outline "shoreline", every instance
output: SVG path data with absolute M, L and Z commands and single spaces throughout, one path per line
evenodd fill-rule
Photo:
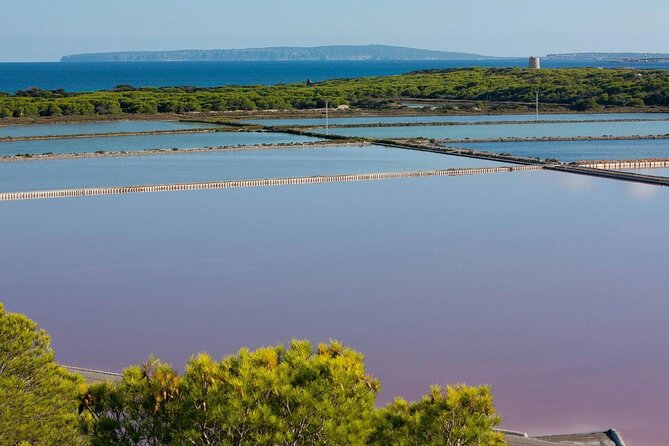
M 173 155 L 199 153 L 227 152 L 290 149 L 322 148 L 341 147 L 362 147 L 373 145 L 373 143 L 361 141 L 334 141 L 317 141 L 311 142 L 255 145 L 218 146 L 207 148 L 203 147 L 197 148 L 163 149 L 148 149 L 137 151 L 112 151 L 101 153 L 90 152 L 55 154 L 39 154 L 27 156 L 23 155 L 5 156 L 0 158 L 0 163 L 7 163 L 37 161 L 64 160 L 102 158 L 112 158 L 133 157 L 163 155 Z
M 565 142 L 588 141 L 626 141 L 649 140 L 665 140 L 669 139 L 669 133 L 662 135 L 646 135 L 614 136 L 607 135 L 599 136 L 586 136 L 564 137 L 519 137 L 497 138 L 443 139 L 435 139 L 438 143 L 453 144 L 478 143 L 511 143 L 534 142 L 540 143 L 543 142 Z M 423 138 L 429 140 L 429 138 Z
M 669 118 L 649 119 L 617 119 L 597 120 L 593 119 L 587 120 L 549 120 L 545 119 L 521 121 L 482 121 L 460 122 L 448 121 L 426 122 L 407 122 L 377 123 L 345 124 L 331 124 L 327 127 L 331 129 L 338 128 L 381 128 L 404 127 L 455 126 L 488 125 L 509 125 L 538 124 L 569 124 L 592 123 L 607 123 L 638 122 L 662 122 L 669 121 Z M 277 128 L 289 128 L 309 130 L 325 128 L 325 125 L 281 125 L 272 127 Z M 226 125 L 222 121 L 221 125 Z
M 575 166 L 607 170 L 635 169 L 638 170 L 657 169 L 669 167 L 669 158 L 649 158 L 647 159 L 633 159 L 609 160 L 576 161 L 568 164 Z
M 216 125 L 221 127 L 206 127 L 187 129 L 178 129 L 114 132 L 62 134 L 19 136 L 0 136 L 0 144 L 13 142 L 30 141 L 97 138 L 139 136 L 152 136 L 177 134 L 264 132 L 270 133 L 283 132 L 287 130 L 310 131 L 324 129 L 325 125 L 268 125 L 228 121 L 202 121 L 183 121 L 187 122 Z M 434 127 L 492 125 L 516 125 L 567 124 L 619 123 L 630 122 L 668 122 L 669 118 L 647 119 L 631 119 L 589 120 L 549 120 L 545 119 L 521 121 L 492 121 L 456 122 L 450 121 L 424 122 L 363 123 L 359 124 L 330 124 L 329 129 L 344 128 L 384 128 L 407 127 Z M 477 138 L 475 142 L 482 142 L 484 138 Z M 663 135 L 648 135 L 652 136 L 665 136 Z
M 132 132 L 114 132 L 92 133 L 67 134 L 22 136 L 11 137 L 13 136 L 0 137 L 0 143 L 11 142 L 47 140 L 70 139 L 82 139 L 91 138 L 114 137 L 137 136 L 146 136 L 172 134 L 193 134 L 204 133 L 247 132 L 250 130 L 244 130 L 240 127 L 228 127 L 222 126 L 219 128 L 209 128 L 205 127 L 201 128 L 164 130 L 155 130 Z
M 229 111 L 217 112 L 195 112 L 179 114 L 175 113 L 95 115 L 84 116 L 80 115 L 19 118 L 10 117 L 6 118 L 0 118 L 0 129 L 5 126 L 24 125 L 59 124 L 87 122 L 132 121 L 144 120 L 153 121 L 175 121 L 180 122 L 201 121 L 205 119 L 231 119 L 237 121 L 253 119 L 263 120 L 270 119 L 303 119 L 320 118 L 325 119 L 325 108 L 315 108 L 314 109 L 294 110 Z M 511 115 L 534 115 L 534 109 L 485 109 L 478 111 L 461 110 L 445 113 L 432 110 L 415 109 L 406 107 L 391 109 L 362 109 L 354 108 L 346 110 L 329 109 L 330 119 L 344 118 L 385 117 L 408 116 L 414 117 L 447 116 L 488 116 Z M 552 105 L 551 109 L 542 109 L 541 114 L 547 116 L 558 114 L 586 115 L 627 113 L 632 114 L 642 114 L 647 113 L 654 114 L 669 113 L 669 107 L 645 107 L 641 108 L 617 107 L 588 111 L 576 111 L 567 107 Z

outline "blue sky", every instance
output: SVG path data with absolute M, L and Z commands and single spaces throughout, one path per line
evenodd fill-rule
M 614 51 L 669 52 L 669 1 L 661 0 L 333 0 L 326 2 L 318 0 L 112 0 L 0 0 L 0 61 L 39 61 L 57 60 L 63 55 L 83 52 L 201 48 L 230 48 L 290 45 L 300 46 L 377 43 L 495 55 L 521 56 L 572 51 Z

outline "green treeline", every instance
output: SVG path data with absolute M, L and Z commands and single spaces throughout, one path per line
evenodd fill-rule
M 418 402 L 397 399 L 382 409 L 374 405 L 381 384 L 366 372 L 363 356 L 337 342 L 315 346 L 306 341 L 292 341 L 288 347 L 278 346 L 249 351 L 244 349 L 217 362 L 204 353 L 191 358 L 182 374 L 153 357 L 145 364 L 126 369 L 120 381 L 86 385 L 81 377 L 69 373 L 55 363 L 48 336 L 24 315 L 7 313 L 0 303 L 0 436 L 2 444 L 22 446 L 32 445 L 153 446 L 189 444 L 200 446 L 311 446 L 315 445 L 426 446 L 448 445 L 471 446 L 504 446 L 503 435 L 493 429 L 501 422 L 496 414 L 490 388 L 459 385 L 445 388 L 435 387 Z
M 465 68 L 456 69 L 424 71 L 395 76 L 334 80 L 313 84 L 287 84 L 271 86 L 230 86 L 211 88 L 187 87 L 139 88 L 120 86 L 113 90 L 84 93 L 68 93 L 61 90 L 47 91 L 35 89 L 19 91 L 12 95 L 0 95 L 0 117 L 35 117 L 39 116 L 177 113 L 204 111 L 291 109 L 323 108 L 327 99 L 332 106 L 347 104 L 363 108 L 384 106 L 399 98 L 529 102 L 534 100 L 536 90 L 540 91 L 541 102 L 563 105 L 578 110 L 595 109 L 601 107 L 669 106 L 669 70 L 594 69 L 590 68 L 530 70 L 514 68 Z

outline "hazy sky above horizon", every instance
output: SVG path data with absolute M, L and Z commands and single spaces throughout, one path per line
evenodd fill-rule
M 504 56 L 542 55 L 555 52 L 611 51 L 669 52 L 669 3 L 665 0 L 448 0 L 338 0 L 329 2 L 298 0 L 273 1 L 269 0 L 116 0 L 110 3 L 85 0 L 0 0 L 0 61 L 54 61 L 66 54 L 107 51 L 232 48 L 271 46 L 302 46 L 374 43 Z

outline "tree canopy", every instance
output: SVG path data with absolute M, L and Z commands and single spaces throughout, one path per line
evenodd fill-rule
M 387 446 L 408 446 L 413 445 L 436 446 L 484 445 L 489 446 L 504 445 L 503 435 L 493 430 L 501 421 L 494 408 L 491 389 L 485 386 L 477 387 L 469 387 L 464 385 L 448 386 L 445 390 L 436 385 L 421 401 L 410 403 L 400 397 L 381 411 L 375 429 L 370 441 L 370 445 Z
M 54 361 L 54 354 L 50 346 L 50 339 L 44 331 L 37 328 L 36 324 L 24 315 L 6 312 L 4 306 L 0 303 L 0 434 L 1 444 L 9 446 L 22 445 L 72 445 L 85 444 L 78 425 L 78 397 L 83 384 L 81 378 L 68 372 Z
M 437 386 L 419 402 L 411 403 L 399 399 L 381 410 L 374 406 L 379 387 L 379 381 L 366 373 L 362 355 L 335 341 L 315 348 L 307 341 L 294 341 L 286 348 L 280 345 L 251 351 L 244 349 L 217 362 L 203 353 L 190 360 L 183 375 L 178 374 L 169 366 L 152 357 L 145 365 L 128 368 L 119 384 L 106 383 L 93 385 L 81 398 L 87 413 L 86 430 L 95 446 L 182 445 L 255 445 L 300 446 L 337 445 L 406 446 L 410 445 L 499 446 L 504 444 L 500 433 L 493 431 L 501 419 L 496 415 L 490 388 L 459 385 L 442 390 Z
M 108 383 L 93 385 L 82 398 L 90 417 L 88 428 L 96 445 L 156 445 L 179 444 L 214 445 L 363 445 L 371 430 L 375 411 L 374 402 L 380 383 L 366 373 L 362 356 L 337 342 L 319 345 L 316 349 L 307 341 L 293 341 L 287 349 L 281 346 L 260 349 L 252 352 L 244 349 L 237 354 L 215 361 L 203 353 L 190 360 L 183 375 L 179 376 L 167 365 L 152 359 L 142 366 L 128 368 L 118 385 Z
M 175 446 L 180 445 L 209 446 L 382 446 L 436 445 L 457 446 L 501 446 L 502 436 L 494 430 L 501 419 L 496 415 L 490 388 L 459 385 L 443 390 L 436 386 L 420 401 L 413 403 L 398 399 L 381 410 L 374 405 L 380 388 L 379 381 L 367 373 L 363 355 L 335 341 L 314 346 L 308 341 L 294 340 L 287 346 L 280 345 L 254 350 L 243 349 L 218 361 L 203 353 L 191 358 L 182 374 L 155 358 L 150 358 L 145 364 L 126 368 L 121 380 L 84 385 L 81 377 L 69 373 L 55 362 L 48 335 L 26 316 L 6 312 L 0 304 L 0 443 L 4 446 L 52 445 L 133 446 Z

